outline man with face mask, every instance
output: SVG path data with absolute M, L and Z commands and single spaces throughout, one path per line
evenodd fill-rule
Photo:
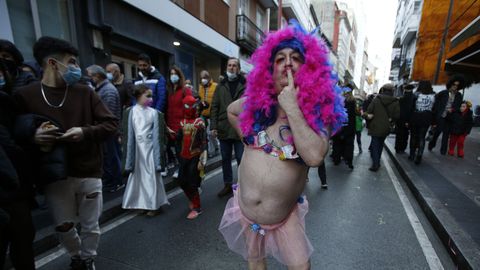
M 123 114 L 123 110 L 128 107 L 131 106 L 133 97 L 133 85 L 130 80 L 126 80 L 124 74 L 122 74 L 119 65 L 115 63 L 111 63 L 106 66 L 107 77 L 117 89 L 119 94 L 122 110 L 122 116 Z
M 212 135 L 219 138 L 220 142 L 220 147 L 222 158 L 222 169 L 223 173 L 224 187 L 217 195 L 222 197 L 232 193 L 232 185 L 233 181 L 231 161 L 232 151 L 234 150 L 237 163 L 239 166 L 243 152 L 243 144 L 235 130 L 231 125 L 226 117 L 227 113 L 227 107 L 242 96 L 245 89 L 246 80 L 240 73 L 240 63 L 238 58 L 232 57 L 228 59 L 225 79 L 220 82 L 215 91 L 211 106 L 210 117 L 211 131 Z
M 12 81 L 12 87 L 15 88 L 23 86 L 35 81 L 35 77 L 31 73 L 23 71 L 21 67 L 24 60 L 23 56 L 13 43 L 7 40 L 0 39 L 0 58 L 3 59 L 7 69 L 11 77 Z
M 151 61 L 150 57 L 146 54 L 140 54 L 137 61 L 139 73 L 134 83 L 136 85 L 142 84 L 146 84 L 152 91 L 153 95 L 153 103 L 151 107 L 156 109 L 164 113 L 166 112 L 167 100 L 166 81 L 160 73 L 155 67 L 151 65 Z
M 44 192 L 54 219 L 55 229 L 62 244 L 71 255 L 71 269 L 95 269 L 94 262 L 100 237 L 99 218 L 102 211 L 102 143 L 116 133 L 118 128 L 118 118 L 113 115 L 103 103 L 98 95 L 88 87 L 77 83 L 82 75 L 77 59 L 78 51 L 69 43 L 63 40 L 51 37 L 42 37 L 34 45 L 33 52 L 35 59 L 41 64 L 44 71 L 41 82 L 31 84 L 20 89 L 16 92 L 15 97 L 22 113 L 40 115 L 49 118 L 51 122 L 38 123 L 39 127 L 31 133 L 28 141 L 34 143 L 33 150 L 44 152 L 55 151 L 56 147 L 65 147 L 66 179 L 55 181 L 46 177 L 37 184 Z M 81 227 L 82 239 L 78 234 L 76 228 L 77 221 Z M 42 162 L 36 159 L 36 163 Z
M 103 143 L 103 179 L 104 189 L 110 192 L 114 192 L 124 187 L 122 182 L 121 163 L 121 156 L 119 138 L 119 132 Z M 121 118 L 121 108 L 119 95 L 117 90 L 113 84 L 106 78 L 108 78 L 107 74 L 103 68 L 97 65 L 92 65 L 86 68 L 88 74 L 95 86 L 95 92 L 99 95 L 101 100 L 112 113 L 119 119 Z
M 201 81 L 199 89 L 199 96 L 202 102 L 206 103 L 209 107 L 202 111 L 202 116 L 206 119 L 207 123 L 208 147 L 208 156 L 213 157 L 218 151 L 218 139 L 212 136 L 210 120 L 210 108 L 217 85 L 210 76 L 209 72 L 205 70 L 200 72 Z

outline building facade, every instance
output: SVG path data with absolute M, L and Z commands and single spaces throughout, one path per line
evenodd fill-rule
M 420 20 L 423 1 L 421 0 L 400 0 L 398 4 L 397 15 L 396 21 L 392 54 L 392 61 L 389 79 L 396 85 L 400 85 L 410 80 L 411 78 L 414 57 L 416 52 L 417 36 Z

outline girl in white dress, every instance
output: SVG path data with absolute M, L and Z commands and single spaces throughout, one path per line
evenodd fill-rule
M 164 118 L 162 113 L 150 107 L 152 100 L 152 91 L 144 84 L 135 86 L 134 95 L 136 99 L 136 105 L 127 109 L 124 116 L 123 139 L 125 155 L 124 164 L 125 170 L 130 172 L 126 188 L 123 199 L 122 207 L 125 209 L 138 209 L 145 210 L 148 216 L 153 216 L 157 214 L 159 209 L 162 205 L 169 204 L 162 179 L 161 172 L 161 162 L 165 130 Z

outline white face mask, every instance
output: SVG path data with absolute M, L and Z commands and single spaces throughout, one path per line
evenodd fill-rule
M 229 80 L 235 80 L 233 79 L 237 78 L 237 74 L 235 73 L 231 73 L 227 71 L 226 73 Z
M 205 79 L 201 79 L 201 83 L 206 86 L 208 84 L 209 80 Z

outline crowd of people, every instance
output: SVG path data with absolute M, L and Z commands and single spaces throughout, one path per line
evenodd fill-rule
M 169 204 L 163 181 L 169 170 L 175 170 L 173 174 L 189 201 L 188 219 L 195 219 L 202 213 L 199 191 L 201 181 L 204 176 L 207 159 L 221 152 L 225 184 L 217 195 L 221 197 L 231 194 L 234 180 L 231 164 L 233 149 L 239 164 L 243 153 L 243 143 L 227 121 L 227 106 L 243 95 L 246 80 L 240 73 L 240 61 L 236 58 L 228 59 L 225 77 L 217 84 L 206 69 L 200 72 L 200 90 L 194 91 L 191 81 L 185 78 L 181 69 L 173 65 L 166 80 L 154 66 L 146 53 L 137 56 L 138 76 L 132 80 L 127 80 L 118 63 L 110 63 L 105 66 L 89 65 L 83 73 L 79 66 L 78 50 L 67 41 L 50 37 L 41 37 L 32 48 L 35 61 L 24 61 L 22 54 L 11 41 L 0 40 L 0 147 L 0 172 L 2 180 L 0 187 L 0 239 L 1 247 L 0 265 L 3 269 L 7 250 L 12 264 L 16 269 L 34 269 L 33 241 L 35 233 L 30 212 L 33 206 L 36 192 L 44 194 L 55 224 L 55 229 L 60 241 L 71 255 L 71 269 L 93 269 L 100 233 L 98 221 L 103 207 L 103 192 L 115 192 L 124 188 L 122 208 L 135 209 L 149 216 L 157 215 L 163 205 Z M 81 229 L 81 238 L 77 230 L 77 223 Z
M 138 76 L 131 81 L 126 79 L 118 63 L 110 63 L 104 67 L 90 64 L 83 73 L 79 66 L 78 50 L 67 41 L 50 37 L 41 37 L 33 47 L 34 63 L 26 61 L 14 44 L 6 40 L 0 40 L 0 228 L 0 267 L 4 266 L 7 249 L 13 266 L 17 269 L 35 269 L 33 243 L 35 233 L 31 216 L 32 202 L 36 192 L 44 193 L 60 241 L 71 257 L 70 269 L 95 269 L 94 262 L 100 237 L 99 219 L 103 205 L 103 191 L 115 192 L 124 188 L 122 207 L 150 216 L 158 215 L 163 205 L 169 204 L 164 185 L 165 176 L 172 172 L 188 201 L 187 219 L 195 219 L 202 213 L 200 188 L 208 159 L 220 153 L 222 162 L 223 185 L 217 197 L 233 196 L 228 203 L 219 228 L 231 249 L 245 257 L 251 269 L 264 268 L 267 253 L 286 265 L 308 269 L 312 247 L 304 232 L 304 217 L 308 209 L 306 198 L 302 194 L 310 167 L 317 167 L 322 188 L 328 189 L 324 157 L 332 144 L 331 157 L 335 166 L 343 162 L 353 171 L 355 136 L 358 149 L 362 154 L 361 134 L 365 121 L 371 140 L 369 148 L 372 160 L 371 171 L 378 172 L 384 142 L 396 123 L 396 153 L 405 152 L 410 132 L 410 159 L 420 164 L 428 131 L 432 133 L 427 149 L 433 149 L 441 132 L 441 154 L 453 155 L 456 146 L 458 158 L 464 156 L 464 141 L 472 126 L 471 103 L 463 100 L 459 91 L 465 84 L 463 77 L 452 77 L 445 90 L 435 94 L 430 81 L 420 81 L 415 92 L 414 84 L 404 85 L 402 98 L 393 97 L 394 85 L 387 84 L 364 101 L 354 98 L 352 86 L 339 87 L 331 73 L 331 68 L 317 39 L 293 26 L 271 35 L 252 57 L 256 65 L 247 79 L 242 75 L 239 58 L 228 58 L 225 76 L 217 84 L 206 69 L 199 73 L 200 82 L 198 91 L 194 90 L 191 82 L 176 65 L 170 68 L 166 80 L 152 64 L 149 55 L 141 54 L 137 56 Z M 239 178 L 234 177 L 232 167 L 233 154 L 239 166 Z

